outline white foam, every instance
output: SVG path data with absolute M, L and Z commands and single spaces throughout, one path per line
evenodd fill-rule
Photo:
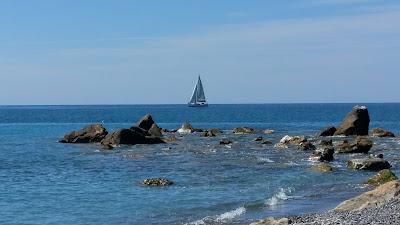
M 219 215 L 213 216 L 208 216 L 202 219 L 188 223 L 184 224 L 187 225 L 203 225 L 214 222 L 221 223 L 227 223 L 231 221 L 235 218 L 245 213 L 246 211 L 245 207 L 240 207 L 234 210 L 230 211 L 229 211 Z
M 257 160 L 261 162 L 265 162 L 272 163 L 275 162 L 267 157 L 257 157 Z
M 280 188 L 278 193 L 277 193 L 273 196 L 270 198 L 266 200 L 265 204 L 268 206 L 272 206 L 272 207 L 277 205 L 281 203 L 281 202 L 286 200 L 290 198 L 288 196 L 287 194 L 291 193 L 291 190 L 289 189 Z

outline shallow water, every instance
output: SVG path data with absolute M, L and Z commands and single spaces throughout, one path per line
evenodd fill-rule
M 260 135 L 276 143 L 286 134 L 299 135 L 313 135 L 321 128 L 330 124 L 337 125 L 354 104 L 276 104 L 272 105 L 212 105 L 207 108 L 189 108 L 183 105 L 127 106 L 0 106 L 0 113 L 0 199 L 0 224 L 238 224 L 246 224 L 262 217 L 312 212 L 332 208 L 341 201 L 365 190 L 363 182 L 374 173 L 346 170 L 345 160 L 359 155 L 339 155 L 332 164 L 337 170 L 332 173 L 316 173 L 309 170 L 313 163 L 307 160 L 310 153 L 293 149 L 275 150 L 272 145 L 263 145 L 250 141 Z M 224 129 L 224 134 L 214 138 L 204 138 L 199 135 L 178 136 L 178 141 L 162 145 L 149 145 L 125 146 L 113 151 L 103 151 L 98 144 L 82 145 L 61 144 L 56 141 L 70 130 L 78 129 L 89 123 L 102 122 L 109 130 L 130 126 L 146 113 L 151 113 L 160 126 L 170 129 L 179 127 L 182 122 L 189 122 L 200 128 L 218 127 Z M 384 127 L 396 133 L 400 133 L 400 104 L 368 104 L 371 118 L 371 127 Z M 400 139 L 376 139 L 371 153 L 383 153 L 393 166 L 395 171 L 399 173 Z M 152 177 L 165 177 L 176 181 L 175 185 L 163 188 L 144 187 L 139 184 L 141 180 Z M 231 130 L 238 126 L 249 126 L 260 129 L 275 129 L 275 134 L 232 135 Z M 219 145 L 219 140 L 225 136 L 235 142 L 230 149 Z

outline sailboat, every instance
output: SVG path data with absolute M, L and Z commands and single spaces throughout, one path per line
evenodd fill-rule
M 189 107 L 207 107 L 208 105 L 207 101 L 206 100 L 202 83 L 200 76 L 199 75 L 198 80 L 194 89 L 190 100 L 188 104 Z

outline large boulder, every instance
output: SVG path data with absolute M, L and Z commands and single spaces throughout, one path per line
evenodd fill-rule
M 394 133 L 391 132 L 381 128 L 374 128 L 373 130 L 372 128 L 371 135 L 374 137 L 395 137 Z
M 373 144 L 373 142 L 369 139 L 365 137 L 358 137 L 351 143 L 346 140 L 341 141 L 338 145 L 337 152 L 338 153 L 368 153 L 368 151 L 372 148 Z
M 133 127 L 129 129 L 120 129 L 108 134 L 101 142 L 101 145 L 114 147 L 123 144 L 131 145 L 140 144 L 154 144 L 165 143 L 163 140 L 157 137 L 153 137 L 148 135 L 148 132 L 138 127 Z
M 331 126 L 326 128 L 325 128 L 318 133 L 317 136 L 324 137 L 329 136 L 333 136 L 335 133 L 337 129 L 335 127 Z
M 343 135 L 347 136 L 354 135 L 368 135 L 370 119 L 367 107 L 363 106 L 355 106 L 351 112 L 347 114 L 346 118 L 343 121 L 340 126 L 333 135 Z
M 256 131 L 252 128 L 248 127 L 237 127 L 239 128 L 235 128 L 233 131 L 234 134 L 248 134 L 253 133 Z
M 222 133 L 222 131 L 221 130 L 216 128 L 212 128 L 212 129 L 205 130 L 203 133 L 203 136 L 206 137 L 214 137 Z
M 373 185 L 378 186 L 391 181 L 396 180 L 398 179 L 396 175 L 390 170 L 389 169 L 386 169 L 379 171 L 377 174 L 372 177 L 369 178 L 366 183 Z
M 80 130 L 76 131 L 73 131 L 65 135 L 63 139 L 62 139 L 58 142 L 65 143 L 91 143 L 100 142 L 108 133 L 106 129 L 100 124 L 93 124 L 85 127 Z
M 371 157 L 367 157 L 369 158 L 364 158 L 352 159 L 347 162 L 347 167 L 351 169 L 360 170 L 364 170 L 377 171 L 385 169 L 389 169 L 391 166 L 388 161 L 385 160 L 381 158 Z
M 137 122 L 136 127 L 139 127 L 147 131 L 151 128 L 154 123 L 155 123 L 151 115 L 149 114 L 147 114 L 144 116 Z
M 162 135 L 162 129 L 155 123 L 154 122 L 148 131 L 149 134 L 154 137 L 161 137 Z
M 343 212 L 360 211 L 367 208 L 371 208 L 381 206 L 386 203 L 390 201 L 395 199 L 399 200 L 400 190 L 400 181 L 391 181 L 386 183 L 379 186 L 375 189 L 362 194 L 356 197 L 343 202 L 334 209 L 334 211 L 339 212 Z

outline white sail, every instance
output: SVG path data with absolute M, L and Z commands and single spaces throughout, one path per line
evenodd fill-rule
M 196 105 L 207 105 L 203 87 L 202 82 L 200 77 L 199 75 L 198 80 L 192 94 L 191 98 L 189 102 L 189 105 L 195 106 Z

